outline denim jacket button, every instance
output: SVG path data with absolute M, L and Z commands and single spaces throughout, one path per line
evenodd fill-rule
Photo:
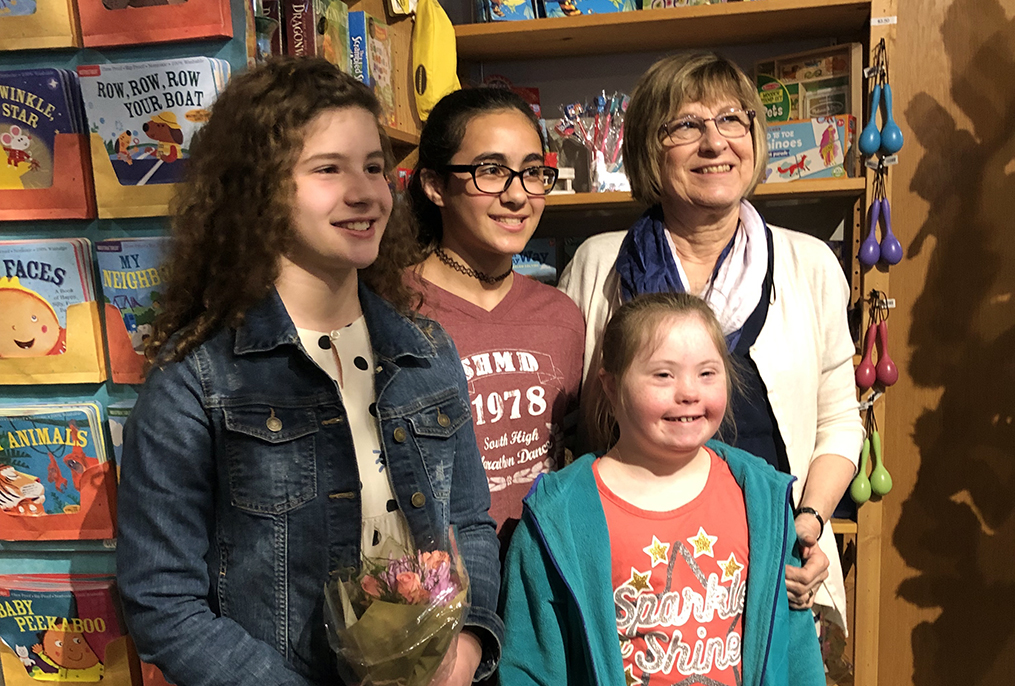
M 276 433 L 280 431 L 283 427 L 281 420 L 277 417 L 275 415 L 274 409 L 271 409 L 271 416 L 267 419 L 265 423 L 267 428 L 272 432 Z
M 412 505 L 417 508 L 421 508 L 425 505 L 426 499 L 425 495 L 421 492 L 417 492 L 412 495 L 411 500 Z
M 393 432 L 393 437 L 396 442 L 401 443 L 405 442 L 407 438 L 407 433 L 403 427 L 396 427 Z
M 439 412 L 437 419 L 439 425 L 446 428 L 450 425 L 451 421 L 449 416 L 442 412 Z

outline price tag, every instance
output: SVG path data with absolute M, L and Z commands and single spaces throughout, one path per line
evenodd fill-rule
M 879 391 L 876 391 L 871 393 L 867 400 L 860 402 L 859 407 L 859 411 L 864 411 L 874 406 L 875 401 L 883 395 L 883 393 Z
M 899 160 L 898 155 L 890 155 L 882 158 L 882 163 L 887 166 L 896 165 Z
M 871 26 L 875 27 L 880 26 L 892 25 L 897 24 L 897 16 L 893 16 L 875 17 L 871 19 Z

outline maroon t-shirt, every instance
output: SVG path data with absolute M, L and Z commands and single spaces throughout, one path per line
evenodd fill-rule
M 560 291 L 516 273 L 508 295 L 490 312 L 423 279 L 413 277 L 409 283 L 421 289 L 425 298 L 421 313 L 439 322 L 454 340 L 466 375 L 476 434 L 491 493 L 491 515 L 508 534 L 521 515 L 522 501 L 538 474 L 564 466 L 563 431 L 576 415 L 584 352 L 584 320 L 577 306 Z

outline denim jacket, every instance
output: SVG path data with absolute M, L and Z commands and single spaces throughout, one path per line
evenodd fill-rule
M 181 361 L 151 371 L 126 426 L 119 493 L 117 573 L 126 619 L 142 658 L 162 668 L 170 681 L 185 686 L 239 684 L 341 684 L 323 625 L 323 588 L 331 571 L 352 572 L 360 565 L 361 516 L 360 485 L 352 438 L 336 383 L 307 356 L 279 296 L 274 292 L 250 310 L 237 330 L 223 327 Z M 423 318 L 411 322 L 362 285 L 358 293 L 376 359 L 376 416 L 393 490 L 418 548 L 445 544 L 448 524 L 456 526 L 458 544 L 470 577 L 472 607 L 464 623 L 483 643 L 483 661 L 477 677 L 492 673 L 500 653 L 503 625 L 495 613 L 499 586 L 498 548 L 485 473 L 476 444 L 463 371 L 452 341 L 438 324 Z

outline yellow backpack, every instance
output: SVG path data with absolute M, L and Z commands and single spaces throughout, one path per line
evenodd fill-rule
M 414 91 L 418 116 L 424 122 L 432 109 L 441 98 L 461 87 L 457 74 L 456 39 L 453 26 L 438 0 L 419 0 L 417 7 L 412 39 L 413 73 Z

